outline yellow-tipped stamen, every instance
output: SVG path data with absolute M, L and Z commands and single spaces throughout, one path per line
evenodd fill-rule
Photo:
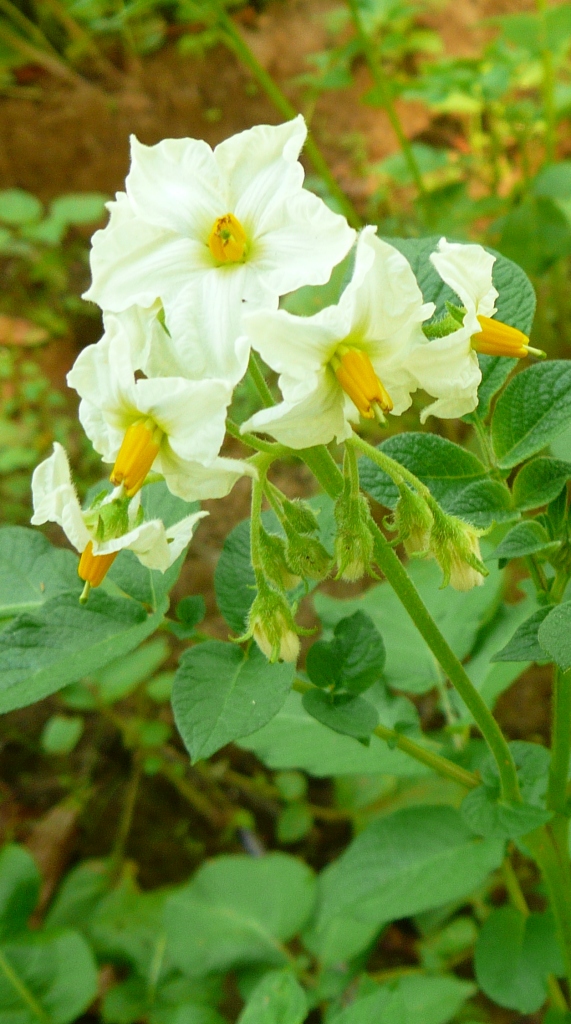
M 546 354 L 541 350 L 530 347 L 528 337 L 520 331 L 515 328 L 495 319 L 482 316 L 478 316 L 478 320 L 482 329 L 481 333 L 472 336 L 472 347 L 482 354 L 520 358 L 524 358 L 531 354 L 544 359 Z
M 87 598 L 90 589 L 99 586 L 117 556 L 118 552 L 114 552 L 110 554 L 98 555 L 93 555 L 93 545 L 90 540 L 82 553 L 78 567 L 78 576 L 89 585 L 89 589 L 85 588 L 80 599 L 84 602 Z
M 110 476 L 111 482 L 116 486 L 123 484 L 126 495 L 130 498 L 141 488 L 158 454 L 163 435 L 161 431 L 152 420 L 138 420 L 127 429 L 112 472 Z
M 209 237 L 208 243 L 211 253 L 219 263 L 234 263 L 239 262 L 244 258 L 247 247 L 247 236 L 241 223 L 233 214 L 229 213 L 216 220 Z
M 393 403 L 389 395 L 377 376 L 368 355 L 361 350 L 341 344 L 338 348 L 331 361 L 332 367 L 341 386 L 351 399 L 363 417 L 370 419 L 377 418 L 380 422 L 384 422 L 383 412 L 390 412 L 393 408 Z

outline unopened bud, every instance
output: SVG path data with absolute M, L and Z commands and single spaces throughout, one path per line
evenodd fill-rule
M 316 532 L 319 528 L 319 524 L 316 515 L 308 504 L 301 499 L 293 499 L 295 500 L 284 499 L 282 503 L 283 512 L 292 528 L 298 533 L 303 534 L 311 534 Z
M 287 562 L 292 571 L 303 578 L 320 580 L 325 578 L 329 573 L 332 565 L 332 558 L 322 544 L 315 538 L 307 536 L 302 537 L 293 531 L 287 530 L 288 537 L 286 551 Z
M 248 623 L 248 632 L 254 639 L 260 649 L 271 662 L 279 661 L 296 662 L 299 655 L 300 643 L 292 613 L 287 601 L 280 595 L 268 587 L 260 590 L 251 607 Z
M 344 492 L 338 499 L 335 506 L 335 517 L 337 525 L 337 534 L 335 542 L 335 556 L 338 568 L 337 577 L 353 582 L 361 578 L 370 568 L 373 555 L 373 540 L 369 525 L 371 518 L 368 503 L 364 496 Z
M 431 534 L 434 520 L 426 501 L 404 484 L 399 488 L 400 494 L 394 514 L 394 524 L 398 532 L 398 539 L 402 540 L 406 551 L 409 556 L 419 553 L 427 553 L 429 550 Z
M 488 572 L 482 561 L 479 542 L 480 532 L 470 525 L 455 517 L 442 513 L 435 517 L 431 538 L 430 549 L 442 569 L 443 575 L 443 586 L 449 585 L 460 591 L 466 591 L 483 584 Z
M 269 533 L 261 527 L 260 534 L 260 548 L 259 553 L 263 571 L 265 576 L 280 589 L 289 590 L 296 586 L 299 581 L 299 575 L 295 575 L 289 568 L 286 557 L 286 545 L 284 540 L 276 534 Z

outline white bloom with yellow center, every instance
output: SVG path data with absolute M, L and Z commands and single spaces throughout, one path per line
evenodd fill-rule
M 271 368 L 280 374 L 279 383 L 284 400 L 280 405 L 256 413 L 242 429 L 267 432 L 284 444 L 297 449 L 346 439 L 360 416 L 382 418 L 385 411 L 400 415 L 411 404 L 411 393 L 418 387 L 407 366 L 407 357 L 422 340 L 421 323 L 433 314 L 433 304 L 423 304 L 422 295 L 409 264 L 398 250 L 377 238 L 373 226 L 361 231 L 357 244 L 353 276 L 337 304 L 326 308 L 311 317 L 294 316 L 284 311 L 271 312 L 257 311 L 244 315 L 244 325 L 253 346 Z
M 169 349 L 161 348 L 164 332 L 156 316 L 141 310 L 129 310 L 123 314 L 107 314 L 104 321 L 106 330 L 102 339 L 81 352 L 67 378 L 68 382 L 80 395 L 79 418 L 94 447 L 106 462 L 114 463 L 111 479 L 116 486 L 122 484 L 127 495 L 132 496 L 140 489 L 151 469 L 163 475 L 171 492 L 188 501 L 225 496 L 242 474 L 254 475 L 251 467 L 241 461 L 217 457 L 225 435 L 226 410 L 232 395 L 232 385 L 226 380 L 188 380 L 174 374 L 169 376 Z M 141 367 L 163 370 L 163 376 L 139 379 Z M 145 317 L 151 323 L 151 348 L 145 348 Z
M 496 257 L 477 244 L 450 243 L 442 237 L 436 252 L 432 253 L 430 259 L 443 281 L 452 288 L 461 301 L 465 311 L 461 325 L 446 336 L 432 340 L 425 339 L 423 344 L 412 353 L 409 367 L 419 386 L 437 400 L 423 410 L 421 414 L 422 423 L 431 415 L 446 418 L 456 418 L 474 410 L 478 403 L 478 389 L 482 376 L 476 352 L 497 356 L 524 357 L 529 354 L 544 355 L 537 350 L 529 348 L 528 339 L 522 332 L 495 319 L 498 292 L 493 283 L 492 274 Z
M 108 226 L 94 234 L 91 260 L 93 283 L 85 296 L 107 310 L 121 311 L 135 304 L 148 307 L 159 297 L 165 307 L 167 326 L 175 315 L 178 323 L 177 338 L 186 329 L 184 345 L 192 376 L 228 377 L 235 383 L 245 372 L 249 349 L 243 344 L 236 346 L 243 304 L 276 309 L 279 296 L 305 285 L 325 283 L 356 237 L 342 216 L 334 213 L 315 195 L 303 188 L 304 171 L 298 157 L 308 131 L 302 116 L 278 126 L 260 125 L 231 137 L 212 150 L 205 141 L 192 139 L 167 139 L 149 148 L 131 137 L 131 167 L 126 180 L 126 190 L 108 205 L 111 215 Z
M 119 552 L 124 549 L 132 550 L 144 566 L 164 572 L 172 565 L 190 541 L 196 524 L 207 512 L 195 512 L 167 529 L 159 518 L 142 522 L 139 494 L 129 502 L 123 497 L 121 488 L 109 493 L 100 504 L 87 511 L 82 510 L 72 481 L 68 459 L 64 448 L 56 441 L 52 455 L 36 467 L 32 479 L 32 489 L 34 512 L 31 522 L 37 526 L 49 521 L 60 525 L 71 543 L 81 555 L 78 571 L 80 577 L 94 587 L 99 585 Z

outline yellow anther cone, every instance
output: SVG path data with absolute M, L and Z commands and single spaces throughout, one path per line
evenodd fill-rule
M 543 357 L 546 354 L 539 350 L 529 347 L 529 340 L 527 336 L 517 329 L 494 319 L 478 315 L 478 320 L 482 329 L 481 333 L 472 336 L 472 347 L 483 354 L 497 356 L 524 358 L 531 354 Z
M 247 236 L 241 223 L 233 214 L 229 213 L 217 219 L 211 232 L 208 243 L 211 253 L 219 263 L 232 263 L 239 262 L 244 258 L 247 247 Z
M 98 555 L 93 555 L 93 543 L 90 541 L 82 553 L 78 567 L 78 574 L 81 579 L 90 584 L 91 587 L 98 587 L 117 556 L 118 552 L 114 552 L 110 554 Z
M 332 365 L 338 381 L 343 389 L 351 399 L 363 417 L 371 419 L 375 418 L 375 405 L 385 412 L 390 412 L 393 407 L 393 403 L 388 393 L 377 376 L 368 355 L 357 348 L 341 347 L 333 358 Z
M 132 497 L 142 486 L 152 466 L 159 451 L 163 433 L 155 426 L 153 422 L 140 420 L 129 427 L 126 432 L 113 469 L 110 478 L 111 482 L 116 486 L 123 484 L 128 497 Z

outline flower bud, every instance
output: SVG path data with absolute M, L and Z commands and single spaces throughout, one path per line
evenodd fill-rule
M 394 514 L 394 524 L 398 532 L 398 539 L 402 539 L 406 551 L 409 556 L 419 553 L 428 553 L 430 544 L 431 533 L 434 520 L 426 501 L 404 484 L 399 488 L 400 494 Z
M 290 571 L 286 557 L 286 545 L 284 540 L 276 534 L 269 533 L 262 527 L 260 531 L 260 547 L 259 554 L 264 575 L 281 590 L 289 590 L 296 586 L 299 581 L 299 576 Z
M 319 528 L 319 524 L 316 515 L 308 504 L 301 499 L 288 500 L 287 498 L 282 500 L 282 506 L 283 512 L 288 522 L 297 533 L 304 534 L 310 534 L 316 532 Z
M 332 563 L 332 558 L 318 539 L 307 536 L 302 537 L 286 528 L 287 536 L 286 556 L 288 565 L 292 571 L 303 578 L 321 580 L 329 574 Z
M 251 606 L 248 623 L 248 634 L 252 636 L 260 649 L 271 662 L 278 660 L 292 662 L 296 662 L 299 654 L 300 643 L 292 613 L 287 601 L 280 595 L 268 587 L 262 587 Z
M 455 517 L 442 513 L 435 517 L 431 538 L 430 549 L 442 569 L 443 575 L 443 586 L 449 585 L 460 591 L 466 591 L 483 584 L 488 572 L 481 559 L 479 540 L 481 533 L 468 524 Z
M 337 525 L 337 534 L 335 542 L 335 555 L 338 567 L 337 577 L 353 582 L 359 579 L 370 569 L 373 553 L 373 540 L 369 525 L 371 518 L 367 500 L 362 494 L 355 495 L 345 491 L 337 500 L 334 512 Z

